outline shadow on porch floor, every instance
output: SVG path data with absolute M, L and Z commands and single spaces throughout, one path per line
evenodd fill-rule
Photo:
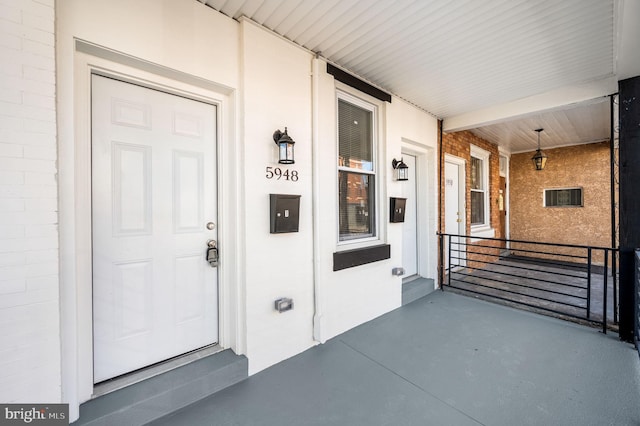
M 505 256 L 494 262 L 484 264 L 479 267 L 466 268 L 462 267 L 454 268 L 451 273 L 445 276 L 445 291 L 450 291 L 534 312 L 597 326 L 603 319 L 604 282 L 603 269 L 600 265 L 592 267 L 590 291 L 586 290 L 588 286 L 586 265 L 555 262 L 550 264 L 544 260 L 528 259 L 516 256 Z M 614 320 L 614 292 L 613 277 L 608 273 L 607 278 L 607 329 L 618 331 L 617 320 Z M 589 315 L 586 314 L 589 306 Z
M 450 293 L 437 291 L 431 294 L 257 374 L 238 384 L 157 421 L 153 425 L 477 425 L 638 425 L 640 421 L 640 364 L 637 351 L 630 345 L 620 342 L 615 334 L 605 335 L 594 329 Z

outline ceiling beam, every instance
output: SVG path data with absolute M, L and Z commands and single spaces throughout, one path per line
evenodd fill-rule
M 447 132 L 460 131 L 521 118 L 531 115 L 551 111 L 555 109 L 564 109 L 571 105 L 581 103 L 616 93 L 618 89 L 616 77 L 611 76 L 593 82 L 560 88 L 541 94 L 502 104 L 443 119 L 443 131 Z

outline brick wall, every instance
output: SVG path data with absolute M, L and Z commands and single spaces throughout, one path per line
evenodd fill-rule
M 580 245 L 611 246 L 610 163 L 609 142 L 599 143 L 544 150 L 548 157 L 545 169 L 541 171 L 535 171 L 531 162 L 532 152 L 512 155 L 510 163 L 510 176 L 511 238 L 516 239 Z M 584 207 L 543 207 L 543 189 L 564 188 L 583 187 Z M 596 260 L 602 261 L 603 255 L 599 254 Z
M 449 154 L 466 160 L 465 203 L 467 207 L 465 212 L 466 218 L 466 235 L 471 235 L 471 212 L 469 207 L 471 203 L 471 161 L 470 146 L 474 145 L 490 153 L 489 164 L 489 191 L 490 225 L 495 231 L 495 238 L 506 238 L 500 231 L 499 220 L 500 211 L 497 207 L 497 201 L 499 194 L 499 155 L 498 146 L 475 135 L 469 131 L 449 133 L 443 134 L 442 139 L 444 154 Z M 484 262 L 495 261 L 499 251 L 497 247 L 502 246 L 500 242 L 489 240 L 483 240 L 473 243 L 487 247 L 474 246 L 467 254 L 467 265 L 471 267 L 482 267 Z M 440 192 L 440 205 L 441 229 L 444 229 L 444 191 Z M 444 188 L 444 173 L 441 175 L 441 188 Z M 444 162 L 444 155 L 440 160 Z
M 55 64 L 54 29 L 54 0 L 0 0 L 0 154 L 0 342 L 0 402 L 60 402 L 60 356 L 57 207 L 56 155 Z

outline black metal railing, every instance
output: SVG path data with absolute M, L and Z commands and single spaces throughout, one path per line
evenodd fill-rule
M 614 248 L 493 238 L 479 238 L 466 235 L 438 234 L 440 241 L 439 283 L 442 290 L 453 289 L 459 292 L 470 293 L 487 299 L 500 301 L 556 316 L 600 325 L 605 334 L 609 328 L 616 329 L 618 321 L 618 289 L 617 266 L 618 250 Z

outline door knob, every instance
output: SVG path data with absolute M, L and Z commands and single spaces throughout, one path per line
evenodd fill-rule
M 209 230 L 214 230 L 216 225 L 212 222 L 208 222 L 206 225 L 206 228 Z

